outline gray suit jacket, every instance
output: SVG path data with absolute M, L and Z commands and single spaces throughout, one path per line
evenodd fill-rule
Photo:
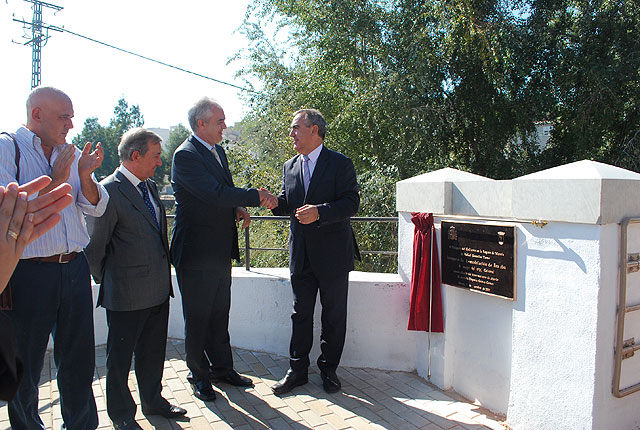
M 149 308 L 161 304 L 173 295 L 171 283 L 169 250 L 167 240 L 167 227 L 165 210 L 159 199 L 155 183 L 151 180 L 146 181 L 150 193 L 160 207 L 161 232 L 159 231 L 140 193 L 122 173 L 117 170 L 101 182 L 108 192 L 110 197 L 107 209 L 101 218 L 87 217 L 87 225 L 91 240 L 85 251 L 94 280 L 101 285 L 97 305 L 116 311 L 131 311 Z

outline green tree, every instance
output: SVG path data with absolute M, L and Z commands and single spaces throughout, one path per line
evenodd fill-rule
M 166 175 L 170 182 L 171 174 L 171 169 L 173 154 L 177 148 L 181 145 L 190 134 L 190 131 L 181 123 L 171 130 L 168 141 L 165 148 L 162 152 L 163 171 L 162 176 L 162 184 L 164 181 L 164 176 Z M 158 175 L 158 171 L 156 171 L 156 176 Z
M 261 161 L 277 167 L 294 154 L 287 136 L 292 113 L 303 106 L 321 109 L 328 121 L 327 145 L 353 158 L 363 193 L 360 215 L 393 215 L 395 181 L 432 170 L 451 167 L 498 179 L 511 178 L 562 163 L 588 158 L 638 170 L 640 149 L 640 18 L 638 1 L 584 0 L 333 0 L 259 0 L 250 6 L 242 30 L 251 42 L 244 56 L 247 65 L 239 72 L 249 84 L 258 79 L 261 92 L 246 95 L 250 111 L 241 124 L 248 166 Z M 555 127 L 547 148 L 537 146 L 533 121 L 551 120 Z M 285 41 L 263 31 L 270 22 L 289 36 Z M 247 178 L 264 173 L 278 175 L 276 167 L 249 172 Z
M 105 127 L 100 125 L 97 118 L 93 117 L 87 118 L 85 121 L 82 132 L 73 139 L 72 143 L 81 149 L 87 141 L 95 145 L 99 142 L 102 144 L 104 151 L 104 159 L 101 166 L 95 172 L 96 179 L 100 180 L 112 173 L 120 165 L 117 149 L 121 136 L 131 128 L 143 126 L 144 120 L 138 105 L 129 106 L 125 99 L 121 98 L 114 109 L 114 116 L 110 121 L 109 126 Z

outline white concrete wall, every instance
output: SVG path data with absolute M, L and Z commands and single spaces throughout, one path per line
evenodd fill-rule
M 452 388 L 457 392 L 489 409 L 506 415 L 509 397 L 511 367 L 512 333 L 512 301 L 478 293 L 443 284 L 442 288 L 445 329 L 443 334 L 433 332 L 431 346 L 431 381 L 442 389 Z M 399 272 L 405 282 L 410 283 L 412 264 L 413 225 L 410 213 L 399 212 Z M 418 373 L 426 378 L 428 374 L 427 344 L 428 334 L 423 332 L 416 333 L 420 358 L 418 362 Z M 440 237 L 440 217 L 435 217 L 435 224 L 439 250 L 441 250 Z
M 554 223 L 542 228 L 530 226 L 520 228 L 525 240 L 518 247 L 518 299 L 513 305 L 513 340 L 511 378 L 511 392 L 507 414 L 509 423 L 518 429 L 592 429 L 593 401 L 600 279 L 600 238 L 601 226 L 580 224 Z
M 497 412 L 506 414 L 506 423 L 516 430 L 539 429 L 640 429 L 640 391 L 620 399 L 612 394 L 618 278 L 620 235 L 620 223 L 626 217 L 640 217 L 640 174 L 591 161 L 582 161 L 506 181 L 492 181 L 447 168 L 397 183 L 397 209 L 400 215 L 399 273 L 406 281 L 411 271 L 412 211 L 433 212 L 437 230 L 442 219 L 484 223 L 486 219 L 517 226 L 517 260 L 516 269 L 517 299 L 513 302 L 443 285 L 445 333 L 438 338 L 432 380 L 442 388 L 450 388 Z M 623 362 L 622 388 L 640 382 L 640 354 Z M 640 311 L 627 315 L 624 337 L 640 339 Z M 640 304 L 640 271 L 637 277 L 627 277 L 630 285 L 627 306 Z M 640 252 L 640 231 L 633 233 L 637 248 L 628 252 Z M 549 223 L 543 228 L 531 224 L 537 220 Z M 417 370 L 424 375 L 420 362 Z
M 407 330 L 409 301 L 409 287 L 397 274 L 351 272 L 349 286 L 347 336 L 342 361 L 342 365 L 406 371 L 415 371 L 417 356 L 415 333 Z M 292 294 L 288 268 L 255 268 L 248 272 L 243 268 L 233 268 L 232 305 L 230 313 L 230 334 L 232 346 L 288 356 L 291 327 Z M 185 338 L 180 294 L 174 274 L 173 278 L 175 298 L 170 301 L 169 338 Z M 107 330 L 103 308 L 96 308 L 95 313 L 96 344 L 106 344 Z M 310 359 L 315 360 L 319 354 L 320 320 L 320 305 L 318 297 L 315 314 L 314 345 Z M 94 285 L 94 298 L 97 298 L 98 287 Z

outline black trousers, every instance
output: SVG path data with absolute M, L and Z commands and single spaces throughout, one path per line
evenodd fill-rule
M 324 371 L 335 370 L 339 364 L 345 342 L 347 317 L 348 273 L 333 273 L 329 270 L 325 273 L 318 274 L 313 272 L 306 257 L 302 272 L 297 274 L 291 274 L 291 280 L 294 298 L 292 320 L 292 334 L 290 346 L 290 368 L 295 371 L 306 372 L 310 363 L 309 356 L 313 342 L 313 315 L 317 296 L 319 291 L 322 308 L 321 319 L 322 326 L 320 340 L 321 354 L 317 361 L 319 368 Z
M 11 279 L 13 302 L 13 310 L 7 312 L 15 326 L 18 357 L 24 364 L 24 373 L 15 396 L 7 407 L 12 429 L 45 429 L 44 425 L 39 416 L 38 388 L 49 338 L 51 334 L 54 342 L 54 359 L 57 369 L 57 382 L 60 395 L 60 406 L 65 427 L 69 430 L 89 430 L 98 427 L 98 417 L 92 387 L 95 359 L 92 292 L 88 264 L 83 252 L 68 263 L 43 263 L 27 260 L 20 261 Z
M 186 361 L 193 380 L 209 379 L 209 366 L 215 372 L 223 372 L 233 368 L 233 361 L 228 330 L 231 299 L 231 262 L 227 267 L 210 270 L 196 270 L 180 268 L 176 268 L 178 283 L 182 297 L 183 313 L 185 324 L 185 341 Z
M 135 359 L 135 371 L 142 408 L 164 409 L 170 404 L 161 396 L 169 311 L 169 298 L 164 303 L 150 308 L 133 311 L 118 311 L 106 310 L 108 328 L 107 349 L 106 399 L 108 415 L 112 421 L 117 422 L 133 420 L 136 413 L 136 405 L 128 386 L 128 378 L 133 355 Z

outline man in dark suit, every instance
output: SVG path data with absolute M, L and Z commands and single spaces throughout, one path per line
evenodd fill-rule
M 354 256 L 359 259 L 359 253 L 349 219 L 357 213 L 360 200 L 354 165 L 349 158 L 324 146 L 326 123 L 321 113 L 313 109 L 304 109 L 295 113 L 290 132 L 297 155 L 284 164 L 282 190 L 278 198 L 278 206 L 272 211 L 276 215 L 287 215 L 291 218 L 289 240 L 290 270 L 294 299 L 292 319 L 292 334 L 290 346 L 290 368 L 284 378 L 272 387 L 274 394 L 281 395 L 308 381 L 309 354 L 313 341 L 313 316 L 316 298 L 319 290 L 322 310 L 321 354 L 317 360 L 325 391 L 332 393 L 339 391 L 341 385 L 336 373 L 344 345 L 346 330 L 348 279 L 349 272 L 354 269 Z
M 276 198 L 267 191 L 250 188 L 235 188 L 225 152 L 217 143 L 222 140 L 222 132 L 226 128 L 224 111 L 216 101 L 205 97 L 200 100 L 189 110 L 188 117 L 193 134 L 174 152 L 172 170 L 172 183 L 176 204 L 175 220 L 171 242 L 171 253 L 181 291 L 185 326 L 185 338 L 186 360 L 191 373 L 188 377 L 195 396 L 204 401 L 215 401 L 215 394 L 210 381 L 225 382 L 238 386 L 253 386 L 251 379 L 238 374 L 234 369 L 228 327 L 231 296 L 231 259 L 239 259 L 238 237 L 236 223 L 243 219 L 243 229 L 249 225 L 250 217 L 245 206 L 264 206 L 270 209 L 276 205 Z
M 118 147 L 121 164 L 113 173 L 101 182 L 111 197 L 104 215 L 100 218 L 88 217 L 88 227 L 91 239 L 86 251 L 92 275 L 100 287 L 98 305 L 105 306 L 108 326 L 106 392 L 107 412 L 116 430 L 141 429 L 135 420 L 136 405 L 128 388 L 128 376 L 133 356 L 135 352 L 135 369 L 143 414 L 148 415 L 161 415 L 172 419 L 186 414 L 186 410 L 172 405 L 161 396 L 169 311 L 169 298 L 172 294 L 166 215 L 154 182 L 150 179 L 161 164 L 161 138 L 151 131 L 137 127 L 124 134 Z

